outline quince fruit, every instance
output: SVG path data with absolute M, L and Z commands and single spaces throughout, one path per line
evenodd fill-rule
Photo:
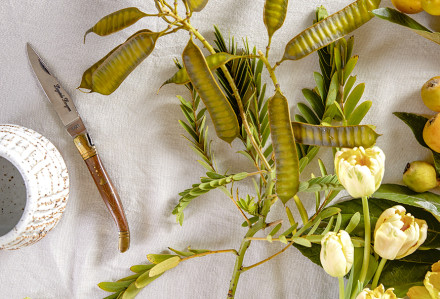
M 432 78 L 426 82 L 423 86 L 421 90 L 421 96 L 424 103 L 428 108 L 434 111 L 439 112 L 440 112 L 440 76 L 437 76 Z
M 392 0 L 392 4 L 393 4 L 395 8 L 404 13 L 411 14 L 415 14 L 420 12 L 423 11 L 422 5 L 422 1 L 420 0 Z

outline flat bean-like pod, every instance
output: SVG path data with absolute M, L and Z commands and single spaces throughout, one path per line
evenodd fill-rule
M 142 18 L 147 15 L 135 7 L 129 7 L 112 13 L 104 17 L 100 20 L 91 28 L 85 33 L 84 38 L 84 42 L 88 34 L 92 32 L 100 36 L 105 36 L 116 32 L 128 27 L 132 25 Z
M 289 41 L 285 49 L 285 52 L 282 60 L 298 60 L 319 49 L 324 47 L 356 29 L 368 21 L 374 16 L 371 11 L 377 8 L 381 1 L 379 0 L 358 0 L 339 11 L 316 23 L 312 26 L 308 28 Z
M 212 73 L 209 68 L 204 56 L 198 46 L 193 43 L 192 39 L 190 39 L 182 54 L 183 62 L 190 80 L 206 107 L 212 119 L 218 137 L 227 142 L 230 143 L 239 135 L 239 126 L 236 114 L 214 78 Z
M 299 143 L 316 146 L 337 147 L 345 147 L 350 148 L 362 146 L 362 147 L 367 148 L 373 146 L 380 135 L 375 132 L 369 125 L 345 126 L 323 126 L 313 125 L 297 122 L 293 122 L 291 123 L 296 142 Z
M 195 12 L 199 12 L 205 7 L 208 2 L 208 0 L 183 0 L 187 3 L 190 10 Z
M 90 90 L 91 93 L 92 91 L 92 75 L 95 70 L 115 51 L 120 47 L 120 45 L 116 47 L 105 56 L 93 65 L 83 73 L 82 79 L 80 85 L 79 87 L 78 85 L 78 89 L 85 89 Z
M 148 30 L 141 30 L 133 35 L 125 42 L 110 52 L 106 57 L 96 68 L 92 73 L 90 90 L 93 92 L 97 92 L 106 95 L 110 94 L 116 90 L 125 79 L 153 50 L 159 34 Z
M 273 148 L 275 156 L 276 170 L 276 192 L 278 197 L 285 203 L 297 193 L 299 186 L 299 164 L 298 157 L 293 130 L 292 131 L 289 109 L 287 100 L 278 90 L 274 96 L 269 99 L 268 105 L 270 128 Z
M 224 65 L 228 62 L 234 59 L 242 58 L 244 56 L 235 55 L 223 52 L 219 52 L 206 57 L 206 61 L 210 70 L 212 71 Z M 186 68 L 182 68 L 176 72 L 173 76 L 163 83 L 161 87 L 167 84 L 173 83 L 176 84 L 186 84 L 190 82 L 190 80 L 187 73 Z
M 287 10 L 288 4 L 288 0 L 266 0 L 264 8 L 264 23 L 267 29 L 270 40 L 275 31 L 277 31 L 282 26 L 286 17 Z

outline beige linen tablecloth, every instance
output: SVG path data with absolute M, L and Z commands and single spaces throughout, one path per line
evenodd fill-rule
M 240 226 L 243 220 L 232 203 L 222 192 L 214 191 L 194 200 L 186 209 L 184 225 L 180 228 L 171 212 L 179 198 L 178 193 L 196 183 L 205 171 L 194 161 L 198 158 L 189 147 L 177 119 L 183 119 L 176 94 L 188 97 L 185 87 L 169 85 L 156 94 L 158 86 L 175 72 L 172 58 L 179 57 L 190 35 L 183 31 L 160 39 L 155 50 L 111 96 L 82 93 L 76 89 L 85 70 L 133 33 L 143 27 L 156 31 L 164 28 L 163 21 L 147 17 L 131 28 L 105 38 L 90 34 L 83 45 L 83 34 L 100 18 L 121 8 L 135 6 L 146 12 L 155 13 L 153 1 L 132 1 L 3 0 L 0 6 L 1 67 L 0 72 L 0 123 L 13 123 L 33 129 L 50 139 L 64 156 L 71 177 L 71 193 L 66 211 L 58 226 L 36 245 L 16 251 L 0 251 L 0 299 L 14 299 L 28 296 L 33 299 L 60 298 L 101 298 L 110 294 L 98 289 L 97 282 L 115 280 L 130 275 L 129 266 L 146 262 L 146 253 L 162 253 L 169 246 L 181 250 L 190 245 L 194 248 L 221 249 L 238 248 L 246 230 Z M 359 54 L 359 62 L 354 72 L 360 82 L 367 83 L 363 100 L 373 100 L 373 105 L 364 122 L 376 125 L 382 135 L 377 142 L 387 156 L 384 182 L 400 183 L 403 170 L 408 161 L 430 158 L 429 152 L 417 144 L 410 130 L 391 113 L 397 111 L 431 113 L 420 100 L 419 89 L 426 80 L 440 74 L 439 46 L 405 29 L 376 18 L 354 32 L 355 38 L 354 54 Z M 101 154 L 102 159 L 121 196 L 132 233 L 131 250 L 121 255 L 117 249 L 117 232 L 84 163 L 32 73 L 25 51 L 26 41 L 33 45 L 72 97 Z M 296 249 L 290 249 L 279 257 L 241 275 L 236 298 L 337 298 L 337 281 L 300 254 Z M 218 254 L 188 261 L 162 276 L 140 293 L 138 298 L 225 298 L 234 265 L 234 255 Z M 264 0 L 210 0 L 203 12 L 194 14 L 193 23 L 209 40 L 213 40 L 213 24 L 217 25 L 227 39 L 230 32 L 239 43 L 247 36 L 250 44 L 264 50 L 267 42 L 267 34 L 262 19 Z M 270 59 L 272 63 L 280 59 L 287 41 L 312 23 L 315 7 L 325 5 L 331 14 L 352 2 L 347 0 L 297 0 L 289 2 L 289 11 L 284 26 L 274 35 Z M 301 88 L 314 88 L 313 71 L 319 71 L 317 55 L 313 54 L 299 61 L 283 63 L 277 70 L 278 78 L 294 115 L 297 101 L 303 101 Z M 245 158 L 234 153 L 243 147 L 239 141 L 234 141 L 231 148 L 216 137 L 210 121 L 214 152 L 222 171 L 254 171 Z M 282 249 L 284 245 L 278 243 L 254 242 L 246 255 L 245 264 L 255 263 Z M 281 203 L 277 203 L 269 220 L 275 220 L 285 217 Z M 426 25 L 436 27 L 435 18 L 422 14 L 415 17 Z M 313 212 L 314 198 L 303 197 L 307 210 Z M 330 151 L 322 151 L 324 160 L 331 169 L 332 164 Z M 268 85 L 268 96 L 274 90 L 269 80 Z M 390 1 L 383 1 L 382 6 L 391 6 Z M 250 192 L 252 185 L 244 185 Z

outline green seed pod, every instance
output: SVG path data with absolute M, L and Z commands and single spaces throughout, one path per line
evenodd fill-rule
M 285 203 L 297 193 L 299 185 L 299 164 L 295 140 L 292 128 L 290 124 L 290 114 L 287 100 L 278 90 L 273 97 L 269 99 L 268 106 L 270 128 L 273 148 L 274 150 L 276 166 L 276 192 L 278 197 Z
M 239 135 L 239 127 L 236 115 L 232 107 L 215 80 L 201 51 L 193 42 L 192 39 L 190 39 L 182 54 L 183 62 L 189 77 L 194 87 L 200 96 L 208 111 L 214 124 L 218 137 L 227 142 L 230 143 Z
M 266 0 L 264 8 L 264 23 L 267 29 L 270 40 L 275 31 L 277 31 L 282 26 L 286 17 L 287 10 L 288 4 L 288 0 Z
M 298 60 L 319 49 L 333 42 L 356 29 L 371 19 L 373 15 L 370 11 L 378 8 L 381 1 L 379 0 L 358 0 L 319 22 L 308 28 L 289 41 L 285 49 L 283 60 Z
M 199 12 L 205 7 L 208 2 L 208 0 L 184 0 L 187 4 L 189 8 L 192 12 Z
M 436 176 L 435 168 L 430 164 L 426 162 L 422 161 L 413 161 L 415 162 L 408 163 L 405 168 L 403 176 L 403 180 L 404 184 L 408 186 L 412 190 L 420 193 L 425 192 L 438 186 L 438 182 Z
M 352 148 L 361 146 L 365 148 L 371 147 L 375 144 L 376 140 L 379 135 L 368 125 L 348 126 L 320 126 L 297 122 L 291 122 L 296 142 L 309 145 L 335 147 L 348 147 Z
M 90 90 L 96 92 L 106 95 L 110 94 L 116 90 L 125 79 L 153 50 L 160 34 L 147 30 L 141 30 L 136 33 L 127 39 L 127 41 L 110 52 L 106 58 L 101 59 L 99 65 L 95 64 L 92 68 L 96 68 L 92 73 Z M 89 68 L 84 75 L 89 72 Z
M 84 38 L 85 43 L 86 36 L 91 32 L 95 32 L 94 33 L 100 36 L 105 36 L 116 32 L 128 27 L 132 25 L 142 18 L 147 15 L 135 7 L 129 7 L 112 13 L 104 17 L 100 20 L 91 28 L 85 33 Z

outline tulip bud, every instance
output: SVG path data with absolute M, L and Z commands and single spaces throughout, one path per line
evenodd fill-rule
M 395 289 L 391 288 L 390 288 L 385 291 L 383 286 L 381 283 L 376 289 L 372 290 L 368 288 L 364 289 L 356 298 L 357 299 L 398 299 L 398 297 L 394 294 L 393 290 Z
M 426 221 L 414 218 L 411 214 L 405 214 L 406 211 L 404 207 L 398 205 L 384 211 L 379 218 L 376 224 L 374 234 L 374 251 L 383 258 L 390 260 L 399 259 L 404 257 L 414 252 L 426 240 L 428 227 Z
M 321 263 L 325 271 L 330 275 L 334 277 L 342 277 L 347 274 L 350 270 L 352 266 L 354 257 L 354 247 L 349 234 L 345 230 L 340 230 L 338 234 L 334 232 L 328 232 L 321 241 L 321 248 L 320 257 Z
M 351 148 L 344 148 L 337 152 L 335 156 L 335 170 L 338 177 L 339 181 L 345 188 L 352 197 L 356 197 L 371 196 L 379 187 L 383 178 L 384 170 L 385 156 L 381 149 L 375 146 L 374 147 L 365 149 L 362 147 L 350 149 Z

